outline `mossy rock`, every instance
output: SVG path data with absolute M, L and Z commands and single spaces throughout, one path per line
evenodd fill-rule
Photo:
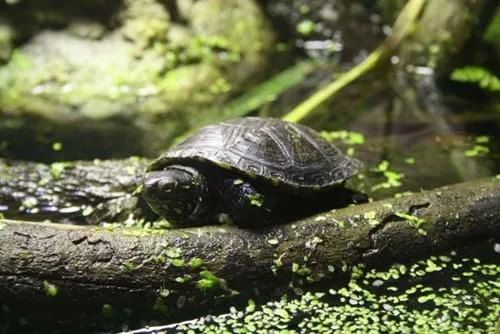
M 179 1 L 174 5 L 153 0 L 129 1 L 106 7 L 106 18 L 99 11 L 85 12 L 88 16 L 75 18 L 72 14 L 81 4 L 76 3 L 58 10 L 58 21 L 28 22 L 22 20 L 32 20 L 41 11 L 51 18 L 50 10 L 34 3 L 7 6 L 0 21 L 15 36 L 23 36 L 8 46 L 15 50 L 7 53 L 9 60 L 0 70 L 0 154 L 17 158 L 43 160 L 118 157 L 133 155 L 153 156 L 166 147 L 178 135 L 194 125 L 193 121 L 204 112 L 226 101 L 231 93 L 243 91 L 265 74 L 274 41 L 273 32 L 257 5 L 252 1 L 234 0 L 229 7 L 214 0 L 195 1 Z M 54 142 L 61 142 L 56 151 L 52 150 Z M 38 29 L 26 29 L 34 24 Z

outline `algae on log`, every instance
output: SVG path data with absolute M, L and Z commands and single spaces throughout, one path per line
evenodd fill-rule
M 4 314 L 1 318 L 15 322 L 22 318 L 21 328 L 28 329 L 32 326 L 70 326 L 80 321 L 83 330 L 106 324 L 115 329 L 124 324 L 137 327 L 140 321 L 159 320 L 166 323 L 211 312 L 218 305 L 228 305 L 247 298 L 268 299 L 290 288 L 298 289 L 314 282 L 334 283 L 347 277 L 352 266 L 360 265 L 377 266 L 424 257 L 430 254 L 493 237 L 500 237 L 500 179 L 492 178 L 449 186 L 394 199 L 389 199 L 341 209 L 292 223 L 261 230 L 249 230 L 225 226 L 161 230 L 120 228 L 109 230 L 101 228 L 0 220 L 0 293 Z M 52 316 L 57 311 L 57 320 Z

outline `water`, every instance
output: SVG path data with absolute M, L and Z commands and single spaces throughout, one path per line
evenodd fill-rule
M 493 333 L 500 322 L 500 244 L 489 241 L 474 246 L 448 252 L 405 264 L 395 264 L 388 268 L 376 270 L 359 266 L 352 269 L 352 278 L 343 286 L 333 283 L 324 282 L 324 286 L 318 290 L 307 292 L 300 296 L 293 295 L 285 296 L 280 300 L 257 306 L 251 301 L 245 306 L 231 308 L 229 313 L 219 316 L 209 316 L 174 325 L 154 327 L 130 332 L 134 334 L 155 333 L 245 333 L 249 332 L 266 333 L 330 333 L 334 330 L 345 333 Z

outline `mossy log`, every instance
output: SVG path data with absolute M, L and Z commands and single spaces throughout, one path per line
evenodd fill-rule
M 104 323 L 116 330 L 119 325 L 139 326 L 141 321 L 157 320 L 166 323 L 215 311 L 215 307 L 253 298 L 268 299 L 291 288 L 296 291 L 311 283 L 326 282 L 331 285 L 347 277 L 350 268 L 357 265 L 376 266 L 418 258 L 450 248 L 500 236 L 500 179 L 492 178 L 449 186 L 394 199 L 389 199 L 341 209 L 292 223 L 261 230 L 249 230 L 226 226 L 160 230 L 156 229 L 107 228 L 0 220 L 0 292 L 3 314 L 0 318 L 3 325 L 10 329 L 21 327 L 25 330 L 34 326 L 50 327 L 53 333 L 65 323 L 75 332 L 78 323 L 82 330 L 103 329 Z

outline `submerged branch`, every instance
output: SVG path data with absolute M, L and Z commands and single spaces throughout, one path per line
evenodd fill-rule
M 425 4 L 426 0 L 410 0 L 401 12 L 396 21 L 393 29 L 394 33 L 379 47 L 375 50 L 361 63 L 338 77 L 338 78 L 306 100 L 283 117 L 284 120 L 292 122 L 299 122 L 326 100 L 366 73 L 372 70 L 388 59 L 410 32 Z

